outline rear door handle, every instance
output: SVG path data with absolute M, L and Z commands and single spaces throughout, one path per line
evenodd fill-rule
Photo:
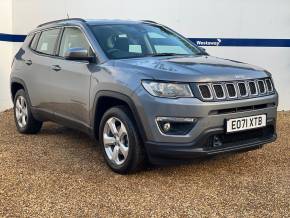
M 32 63 L 33 62 L 29 59 L 24 61 L 26 65 L 31 65 Z
M 58 65 L 53 65 L 52 64 L 51 69 L 55 71 L 60 71 L 62 68 Z

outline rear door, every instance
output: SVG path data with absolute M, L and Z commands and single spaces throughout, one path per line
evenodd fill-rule
M 53 29 L 43 30 L 43 31 L 36 33 L 30 45 L 30 50 L 29 54 L 25 58 L 25 62 L 27 66 L 25 74 L 25 80 L 29 93 L 30 98 L 33 106 L 46 111 L 53 112 L 54 95 L 56 94 L 54 91 L 54 79 L 51 73 L 51 64 L 55 58 L 55 51 L 57 42 L 61 28 L 55 28 Z

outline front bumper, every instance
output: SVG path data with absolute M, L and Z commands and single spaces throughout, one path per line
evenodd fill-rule
M 274 120 L 268 123 L 267 122 L 267 127 L 254 130 L 250 130 L 245 132 L 230 134 L 225 134 L 223 128 L 217 129 L 211 129 L 206 131 L 197 138 L 193 142 L 184 144 L 170 143 L 163 143 L 151 142 L 149 141 L 145 143 L 147 149 L 149 158 L 152 163 L 159 164 L 170 159 L 172 160 L 189 159 L 205 156 L 215 155 L 217 154 L 231 152 L 247 150 L 253 150 L 261 147 L 265 144 L 270 143 L 276 140 L 277 136 L 275 130 L 275 122 Z M 213 139 L 218 136 L 224 139 L 223 143 L 218 146 L 214 146 Z M 237 138 L 237 134 L 240 134 Z
M 244 149 L 253 149 L 259 147 L 264 144 L 274 141 L 276 138 L 276 122 L 278 99 L 277 94 L 256 98 L 218 102 L 203 102 L 195 98 L 187 98 L 173 99 L 157 98 L 149 95 L 145 90 L 141 88 L 135 92 L 133 97 L 140 118 L 144 128 L 146 137 L 144 143 L 149 157 L 184 158 L 191 158 L 199 156 L 210 155 Z M 263 129 L 249 130 L 248 134 L 257 133 L 258 137 L 253 137 L 248 140 L 234 140 L 223 144 L 223 146 L 210 148 L 208 144 L 212 137 L 218 135 L 226 139 L 225 135 L 231 135 L 225 133 L 225 120 L 230 119 L 258 115 L 267 114 L 267 126 L 272 130 L 262 135 L 258 135 Z M 192 130 L 185 135 L 180 136 L 162 134 L 155 121 L 157 117 L 165 117 L 196 118 L 197 121 Z M 238 138 L 244 134 L 238 132 L 234 138 Z M 244 138 L 249 138 L 246 134 Z

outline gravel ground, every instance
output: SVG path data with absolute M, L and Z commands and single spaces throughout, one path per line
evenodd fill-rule
M 290 112 L 279 112 L 278 132 L 279 138 L 275 143 L 270 144 L 259 150 L 245 153 L 218 156 L 210 159 L 196 160 L 189 164 L 185 165 L 166 167 L 151 167 L 135 175 L 123 176 L 111 172 L 106 166 L 99 151 L 87 136 L 79 132 L 62 127 L 52 123 L 46 123 L 40 134 L 36 135 L 21 135 L 17 133 L 14 124 L 12 112 L 7 111 L 0 114 L 0 216 L 43 217 L 75 216 L 114 217 L 124 216 L 129 217 L 158 217 L 162 216 L 179 217 L 211 217 L 215 216 L 232 217 L 290 217 L 290 211 L 290 116 Z

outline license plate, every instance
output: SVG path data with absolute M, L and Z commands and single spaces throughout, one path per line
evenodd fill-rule
M 227 120 L 226 124 L 227 128 L 227 133 L 235 132 L 239 131 L 246 130 L 263 127 L 266 126 L 266 114 L 262 114 L 262 115 L 251 116 L 247 117 L 237 118 Z

